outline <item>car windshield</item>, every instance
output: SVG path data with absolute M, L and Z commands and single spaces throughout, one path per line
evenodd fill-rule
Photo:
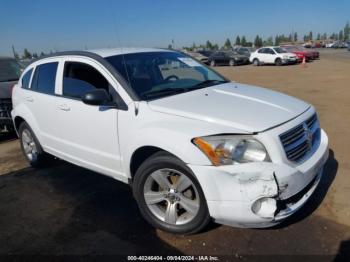
M 227 51 L 227 55 L 231 55 L 230 56 L 234 55 L 238 55 L 238 52 L 234 51 Z
M 274 47 L 276 48 L 272 48 L 278 53 L 286 53 L 288 52 L 284 49 L 279 47 Z
M 299 50 L 295 47 L 291 46 L 288 47 L 283 47 L 284 49 L 291 52 L 295 52 Z
M 0 82 L 2 82 L 17 81 L 19 78 L 21 73 L 21 69 L 18 63 L 13 59 L 1 59 L 0 62 Z
M 172 52 L 162 51 L 160 52 L 146 52 L 112 56 L 106 58 L 123 77 L 128 82 L 131 87 L 142 100 L 149 100 L 191 91 L 196 89 L 203 88 L 217 84 L 227 82 L 223 77 L 198 62 L 190 57 L 178 52 Z
M 247 55 L 248 54 L 249 56 L 250 52 L 248 49 L 244 48 L 241 48 L 234 50 L 238 52 L 237 53 L 241 54 L 242 55 Z
M 211 56 L 212 52 L 210 51 L 199 51 L 198 53 L 202 54 L 203 55 L 208 57 Z

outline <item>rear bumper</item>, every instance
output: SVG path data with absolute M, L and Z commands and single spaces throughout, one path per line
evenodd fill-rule
M 274 226 L 295 213 L 305 204 L 317 187 L 321 178 L 324 164 L 328 158 L 328 138 L 324 131 L 322 131 L 320 144 L 318 148 L 311 157 L 300 166 L 296 167 L 292 167 L 283 163 L 252 163 L 228 166 L 213 167 L 211 166 L 199 166 L 189 165 L 199 181 L 203 190 L 207 201 L 209 212 L 216 222 L 223 224 L 239 227 L 245 227 L 254 228 Z

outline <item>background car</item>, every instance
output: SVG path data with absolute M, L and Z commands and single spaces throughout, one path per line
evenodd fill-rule
M 307 61 L 309 61 L 313 59 L 313 56 L 311 52 L 306 52 L 308 51 L 301 49 L 303 48 L 298 48 L 298 46 L 290 45 L 286 45 L 282 46 L 284 49 L 291 53 L 294 53 L 296 55 L 299 62 L 302 62 L 305 57 L 306 62 Z
M 259 65 L 266 64 L 272 64 L 279 65 L 296 63 L 298 60 L 297 61 L 297 56 L 294 54 L 289 52 L 281 47 L 277 46 L 273 46 L 269 47 L 265 47 L 257 49 L 255 52 L 251 53 L 250 58 L 250 62 L 257 66 Z
M 227 51 L 226 54 L 233 59 L 233 60 L 230 65 L 241 65 L 248 64 L 250 63 L 249 60 L 250 55 L 242 55 L 235 51 Z M 233 61 L 233 64 L 232 63 Z
M 235 47 L 234 50 L 235 51 L 239 54 L 241 55 L 245 55 L 249 57 L 250 57 L 250 55 L 253 50 L 251 48 L 245 47 Z
M 318 59 L 319 57 L 320 56 L 318 51 L 314 49 L 308 48 L 310 49 L 307 49 L 301 46 L 296 46 L 298 50 L 303 51 L 307 53 L 311 56 L 312 59 Z
M 207 64 L 213 67 L 215 66 L 222 65 L 228 65 L 233 66 L 234 64 L 235 63 L 233 58 L 232 58 L 224 52 L 222 51 L 210 52 L 212 51 L 199 51 L 201 54 L 208 57 L 208 60 L 206 64 Z
M 0 57 L 0 132 L 5 132 L 13 130 L 13 126 L 11 116 L 12 105 L 11 98 L 11 94 L 12 88 L 17 82 L 20 76 L 21 72 L 21 68 L 15 59 L 7 57 Z
M 208 64 L 208 56 L 206 56 L 198 52 L 192 52 L 190 51 L 185 53 L 187 54 L 199 61 L 203 63 Z

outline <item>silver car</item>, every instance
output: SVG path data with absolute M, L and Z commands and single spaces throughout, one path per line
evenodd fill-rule
M 21 68 L 15 59 L 7 57 L 0 57 L 0 132 L 12 131 L 13 129 L 12 121 L 10 113 L 12 109 L 11 94 L 12 87 L 16 84 L 20 76 L 21 72 Z

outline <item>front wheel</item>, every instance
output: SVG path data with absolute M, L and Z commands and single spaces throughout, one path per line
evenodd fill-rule
M 235 66 L 235 60 L 233 59 L 232 58 L 229 62 L 229 66 Z
M 144 162 L 136 172 L 133 187 L 133 192 L 143 217 L 153 226 L 172 233 L 185 234 L 194 233 L 199 231 L 208 224 L 210 218 L 205 198 L 199 183 L 193 174 L 183 162 L 175 157 L 169 154 L 161 152 L 152 156 Z
M 278 57 L 275 61 L 275 65 L 277 66 L 281 66 L 282 64 L 282 60 L 279 58 Z
M 210 62 L 210 66 L 213 67 L 217 66 L 216 65 L 215 60 L 211 60 Z
M 258 66 L 260 65 L 260 63 L 259 59 L 255 58 L 253 61 L 253 65 Z

